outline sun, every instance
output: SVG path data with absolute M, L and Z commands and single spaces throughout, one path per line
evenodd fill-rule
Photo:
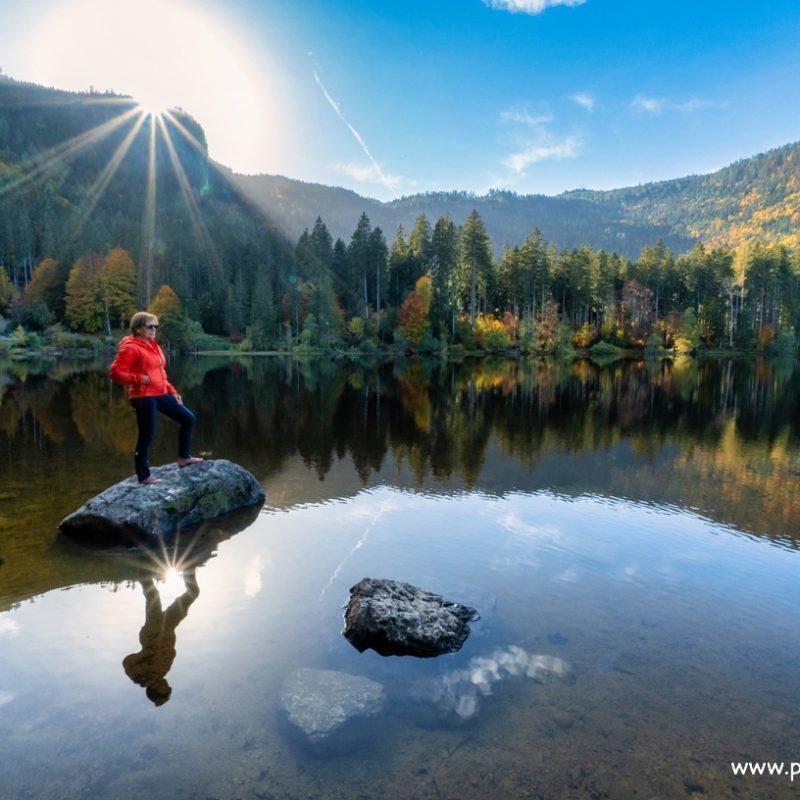
M 133 98 L 140 110 L 146 115 L 155 118 L 163 116 L 170 108 L 174 107 L 175 104 L 166 100 L 162 92 L 155 91 L 146 91 L 136 94 Z
M 77 0 L 57 6 L 36 26 L 26 48 L 23 79 L 74 91 L 86 91 L 90 86 L 102 95 L 107 90 L 133 97 L 143 111 L 156 119 L 166 111 L 179 107 L 193 116 L 204 128 L 211 157 L 239 171 L 265 171 L 264 154 L 278 147 L 279 117 L 270 106 L 275 94 L 262 53 L 251 46 L 246 29 L 230 27 L 229 21 L 186 0 Z

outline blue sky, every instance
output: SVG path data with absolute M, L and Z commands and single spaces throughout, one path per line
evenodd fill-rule
M 0 0 L 5 42 L 0 67 L 13 77 L 78 89 L 92 86 L 136 93 L 149 91 L 144 75 L 166 93 L 165 103 L 183 105 L 206 126 L 212 156 L 240 171 L 278 173 L 303 180 L 344 186 L 381 200 L 422 191 L 462 189 L 483 193 L 492 187 L 547 195 L 578 187 L 611 188 L 713 170 L 739 159 L 800 138 L 800 1 L 776 0 L 760 3 L 714 0 L 559 0 L 341 0 L 118 0 L 113 4 L 100 0 Z M 126 4 L 148 24 L 143 33 L 123 12 Z

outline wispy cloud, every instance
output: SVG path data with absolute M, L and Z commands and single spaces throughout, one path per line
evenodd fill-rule
M 527 111 L 522 109 L 512 109 L 510 110 L 501 112 L 500 117 L 503 122 L 520 123 L 534 127 L 549 123 L 553 121 L 553 117 L 550 115 L 534 116 Z
M 571 7 L 583 5 L 587 0 L 483 0 L 484 4 L 493 9 L 508 11 L 512 13 L 523 13 L 532 15 L 536 15 L 541 13 L 549 8 L 557 6 L 566 6 Z
M 409 183 L 399 175 L 388 174 L 382 171 L 378 165 L 370 163 L 338 162 L 332 166 L 337 171 L 360 183 L 381 183 L 388 188 L 397 196 L 397 190 L 401 184 Z
M 596 99 L 591 95 L 584 93 L 579 93 L 570 97 L 570 99 L 589 112 L 593 112 L 596 104 Z
M 332 97 L 321 80 L 315 69 L 313 73 L 316 82 L 323 94 L 325 98 L 345 125 L 346 125 L 366 156 L 372 165 L 381 183 L 396 197 L 399 196 L 388 179 L 383 172 L 379 164 L 373 156 L 363 138 L 350 122 L 346 118 L 337 103 Z
M 526 178 L 528 169 L 536 163 L 548 160 L 571 158 L 579 154 L 582 144 L 581 136 L 576 135 L 556 136 L 549 129 L 549 125 L 555 120 L 550 113 L 533 114 L 524 103 L 500 113 L 499 118 L 507 130 L 505 134 L 511 142 L 506 154 L 500 159 L 507 172 L 503 175 L 490 175 L 490 188 L 511 188 Z
M 695 97 L 682 102 L 676 102 L 666 98 L 659 98 L 649 97 L 640 93 L 631 101 L 631 107 L 634 111 L 654 114 L 658 115 L 663 113 L 675 111 L 683 113 L 690 113 L 698 110 L 717 106 L 718 104 Z
M 518 174 L 524 173 L 530 165 L 545 160 L 570 158 L 579 154 L 581 143 L 580 137 L 572 135 L 560 140 L 555 140 L 548 136 L 542 141 L 531 144 L 518 152 L 512 153 L 503 159 L 503 164 Z
M 634 99 L 631 104 L 631 106 L 635 111 L 659 114 L 664 110 L 664 100 L 650 97 L 639 94 Z

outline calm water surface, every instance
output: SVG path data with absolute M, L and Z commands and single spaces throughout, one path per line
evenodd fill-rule
M 171 376 L 198 417 L 195 450 L 240 462 L 262 481 L 268 500 L 260 512 L 212 524 L 160 554 L 90 550 L 56 535 L 57 522 L 82 502 L 132 472 L 133 415 L 119 387 L 109 386 L 101 366 L 11 364 L 0 368 L 0 798 L 432 798 L 754 798 L 796 798 L 800 778 L 733 776 L 730 761 L 800 762 L 800 598 L 798 536 L 800 517 L 800 374 L 791 363 L 489 362 L 447 364 L 346 365 L 259 359 L 236 362 L 198 359 L 172 365 Z M 406 580 L 475 606 L 482 614 L 461 652 L 436 659 L 387 658 L 354 650 L 340 634 L 348 588 L 366 575 Z M 388 704 L 377 720 L 322 748 L 309 748 L 294 734 L 280 709 L 281 688 L 300 666 L 337 670 L 378 680 L 386 689 Z M 534 655 L 555 656 L 570 665 L 568 675 L 541 680 L 525 677 L 524 664 Z M 138 653 L 154 630 L 160 638 L 159 675 L 147 675 Z M 172 459 L 176 433 L 165 419 L 159 432 L 153 463 Z

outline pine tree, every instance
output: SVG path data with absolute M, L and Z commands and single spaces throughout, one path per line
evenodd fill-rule
M 371 225 L 366 213 L 362 213 L 348 248 L 348 268 L 347 307 L 348 313 L 352 316 L 362 316 L 366 323 L 369 315 L 368 284 L 370 275 L 369 240 L 371 232 Z
M 394 306 L 399 309 L 406 290 L 406 282 L 409 269 L 409 251 L 402 225 L 399 225 L 389 256 L 389 279 L 391 286 L 391 294 Z
M 469 312 L 470 323 L 474 328 L 477 312 L 479 295 L 484 293 L 491 276 L 493 262 L 490 241 L 479 213 L 474 208 L 461 230 L 459 262 L 459 284 L 462 302 L 466 304 Z
M 437 221 L 431 237 L 431 260 L 432 300 L 431 315 L 433 323 L 446 326 L 450 331 L 451 336 L 455 336 L 456 286 L 456 269 L 458 257 L 458 247 L 459 235 L 457 226 L 447 217 L 440 217 Z

